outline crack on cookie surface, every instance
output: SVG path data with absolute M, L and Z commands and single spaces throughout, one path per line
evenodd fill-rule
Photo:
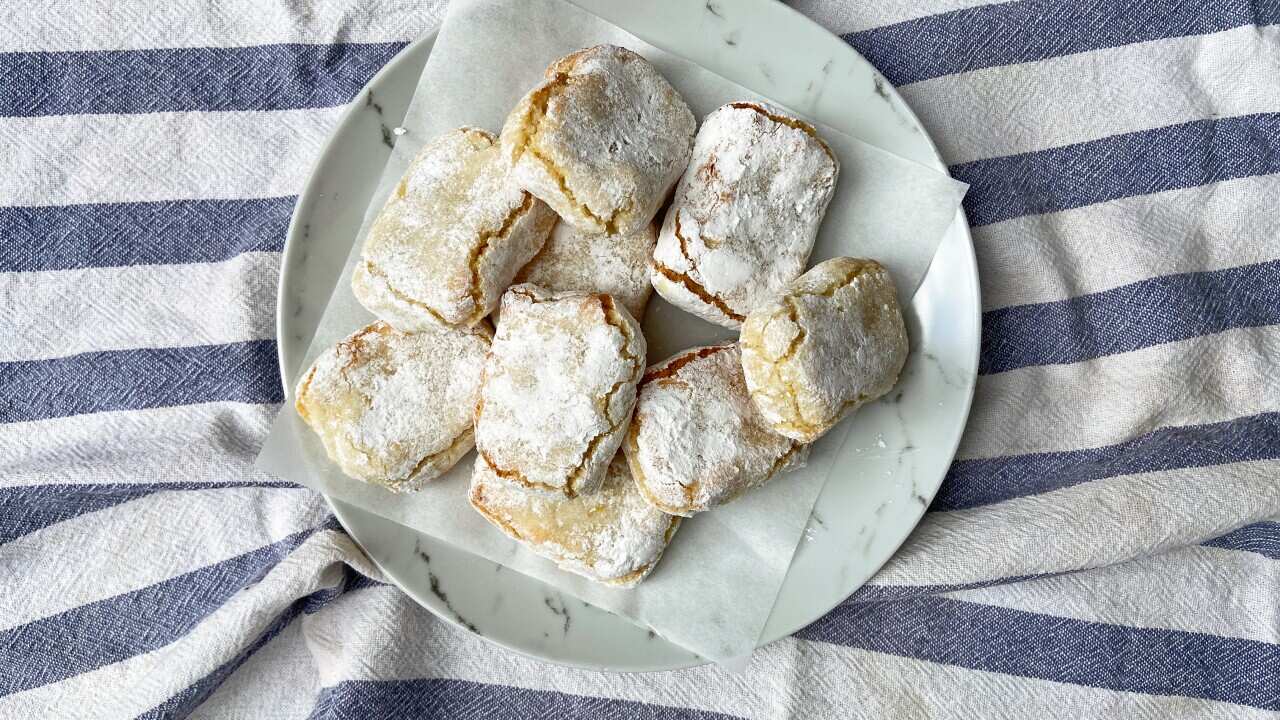
M 651 264 L 657 272 L 673 282 L 679 283 L 704 303 L 713 307 L 727 317 L 740 324 L 746 317 L 734 311 L 722 298 L 708 290 L 687 273 L 677 271 L 654 259 Z M 695 268 L 696 264 L 688 253 L 688 242 L 681 229 L 680 218 L 681 211 L 677 210 L 673 229 L 673 233 L 677 240 L 680 252 L 691 268 Z
M 773 378 L 780 386 L 790 402 L 795 420 L 794 422 L 808 425 L 800 406 L 797 392 L 794 383 L 789 381 L 782 376 L 782 371 L 790 362 L 807 336 L 807 329 L 800 321 L 799 310 L 793 297 L 785 296 L 783 301 L 787 308 L 789 321 L 795 326 L 796 333 L 791 340 L 787 349 L 784 353 L 771 367 Z
M 500 227 L 495 231 L 487 231 L 480 234 L 468 257 L 468 266 L 470 273 L 470 281 L 468 292 L 474 308 L 469 322 L 474 324 L 486 314 L 479 265 L 494 240 L 503 240 L 508 237 L 515 224 L 533 208 L 534 197 L 529 192 L 522 192 L 522 203 L 508 213 Z
M 543 490 L 562 494 L 569 498 L 576 497 L 576 491 L 568 486 L 562 488 L 527 479 L 519 470 L 500 468 L 488 455 L 485 451 L 479 449 L 478 454 L 494 474 L 501 478 L 512 481 L 527 488 Z
M 674 270 L 653 259 L 651 265 L 654 270 L 671 282 L 678 283 L 705 303 L 715 308 L 725 316 L 739 323 L 745 321 L 745 316 L 738 314 L 731 309 L 719 298 L 709 292 L 686 274 Z
M 528 282 L 528 279 L 532 272 L 531 268 L 535 268 L 545 257 L 551 251 L 553 243 L 550 238 L 551 233 L 549 233 L 548 238 L 538 250 L 519 270 L 513 280 L 513 284 L 518 284 Z M 551 232 L 553 233 L 557 229 L 553 223 Z M 557 215 L 555 222 L 560 222 Z
M 852 284 L 856 279 L 862 275 L 879 269 L 884 270 L 883 266 L 872 260 L 867 260 L 851 258 L 845 258 L 853 263 L 853 267 L 849 268 L 847 272 L 839 278 L 829 284 L 821 290 L 816 292 L 810 291 L 799 291 L 791 294 L 798 296 L 832 297 L 837 291 Z
M 630 205 L 616 209 L 607 217 L 600 216 L 578 198 L 569 185 L 567 176 L 541 147 L 542 123 L 553 95 L 557 91 L 568 87 L 571 79 L 567 72 L 558 71 L 530 97 L 528 110 L 520 126 L 520 131 L 512 155 L 512 163 L 527 153 L 538 161 L 557 184 L 567 203 L 573 206 L 578 213 L 609 235 L 617 235 L 618 219 L 630 210 Z
M 385 335 L 391 328 L 384 323 L 376 322 L 337 344 L 336 349 L 340 356 L 343 352 L 350 353 L 350 358 L 343 366 L 339 368 L 339 372 L 345 379 L 347 370 L 363 360 L 369 359 L 361 357 L 361 352 L 368 349 L 365 343 L 365 337 L 370 334 Z
M 575 493 L 580 479 L 597 447 L 607 438 L 613 436 L 630 417 L 624 417 L 615 421 L 610 418 L 610 409 L 614 395 L 625 385 L 637 383 L 637 377 L 643 370 L 643 361 L 629 350 L 635 338 L 630 324 L 620 317 L 611 296 L 604 294 L 593 296 L 598 299 L 606 323 L 618 330 L 623 337 L 622 352 L 623 359 L 627 361 L 630 367 L 630 371 L 627 376 L 615 382 L 600 400 L 602 416 L 610 423 L 609 428 L 593 437 L 589 440 L 582 456 L 567 478 L 567 487 L 571 487 Z
M 798 441 L 792 440 L 791 447 L 774 461 L 769 471 L 760 484 L 763 484 L 773 478 L 778 472 L 787 467 L 793 457 L 805 447 L 805 444 Z
M 411 485 L 418 474 L 428 465 L 439 458 L 448 456 L 456 452 L 460 446 L 473 441 L 473 434 L 469 429 L 461 433 L 452 440 L 448 446 L 441 450 L 428 454 L 419 460 L 405 476 L 389 485 L 392 490 L 399 490 L 400 486 Z
M 454 323 L 449 323 L 438 311 L 425 302 L 416 299 L 404 293 L 394 286 L 387 275 L 371 261 L 365 259 L 365 272 L 381 280 L 390 294 L 400 301 L 425 310 L 433 319 L 443 326 L 452 327 Z

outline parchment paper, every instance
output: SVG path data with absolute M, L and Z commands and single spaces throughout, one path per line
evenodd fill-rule
M 561 570 L 507 538 L 471 509 L 465 497 L 475 453 L 419 493 L 399 496 L 345 477 L 327 458 L 317 438 L 296 415 L 292 389 L 257 460 L 260 468 L 366 509 L 541 580 L 587 602 L 623 616 L 708 659 L 724 662 L 746 655 L 755 647 L 816 499 L 830 473 L 832 460 L 857 417 L 847 420 L 815 444 L 806 467 L 779 478 L 729 504 L 685 521 L 655 572 L 634 590 L 607 588 Z M 406 131 L 397 142 L 344 271 L 335 288 L 305 361 L 308 366 L 319 352 L 374 319 L 352 296 L 349 279 L 369 224 L 419 148 L 430 138 L 462 124 L 499 131 L 507 114 L 523 94 L 541 81 L 544 68 L 557 58 L 581 48 L 603 43 L 625 46 L 645 56 L 681 92 L 699 119 L 726 102 L 763 97 L 650 45 L 623 30 L 561 0 L 453 0 L 403 124 Z M 890 154 L 823 126 L 819 130 L 841 161 L 840 180 L 814 251 L 814 261 L 840 254 L 874 258 L 887 265 L 898 284 L 904 306 L 919 285 L 967 186 L 941 173 Z M 668 305 L 655 295 L 643 323 L 652 363 L 686 347 L 733 337 L 735 333 L 704 322 Z

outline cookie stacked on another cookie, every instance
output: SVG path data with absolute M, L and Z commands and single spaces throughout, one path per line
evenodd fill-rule
M 750 311 L 773 296 L 804 270 L 838 177 L 839 165 L 835 155 L 811 125 L 762 103 L 738 102 L 723 106 L 706 117 L 696 137 L 690 165 L 680 181 L 665 218 L 652 261 L 652 281 L 659 294 L 678 307 L 714 323 L 737 329 Z

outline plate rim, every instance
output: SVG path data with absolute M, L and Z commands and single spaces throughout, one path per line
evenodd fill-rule
M 363 109 L 358 99 L 392 73 L 425 43 L 434 43 L 439 31 L 438 26 L 411 40 L 361 87 L 327 136 L 309 171 L 291 215 L 281 256 L 276 303 L 277 362 L 287 403 L 291 394 L 286 379 L 286 343 L 279 340 L 286 337 L 286 284 L 289 275 L 290 261 L 303 245 L 298 238 L 320 195 L 318 188 L 322 181 L 321 170 L 327 163 L 335 138 L 343 134 Z M 964 242 L 964 259 L 973 280 L 973 312 L 969 319 L 971 334 L 975 339 L 971 361 L 972 373 L 966 375 L 963 403 L 963 422 L 945 456 L 948 465 L 953 461 L 969 420 L 976 391 L 977 370 L 981 344 L 981 286 L 972 234 L 962 206 L 955 211 L 960 234 Z M 352 529 L 349 511 L 357 508 L 321 492 L 342 527 L 370 561 L 400 590 L 437 617 L 457 628 L 466 629 L 438 599 L 415 592 L 405 585 L 372 554 Z M 635 667 L 597 665 L 576 662 L 572 659 L 540 655 L 486 633 L 483 638 L 509 651 L 541 661 L 577 668 L 615 672 L 646 672 L 682 669 L 710 662 L 700 658 L 683 663 Z M 930 133 L 895 87 L 886 81 L 885 87 L 917 127 L 932 153 L 931 164 L 933 168 L 950 173 Z M 846 600 L 847 594 L 806 621 L 769 636 L 762 634 L 756 649 L 792 634 L 823 617 Z M 919 525 L 928 509 L 923 506 L 910 528 L 873 572 L 871 577 L 892 558 Z M 795 8 L 779 3 L 795 20 L 807 23 L 823 33 L 838 38 L 833 33 Z M 844 51 L 851 53 L 878 74 L 879 70 L 853 47 L 841 42 Z

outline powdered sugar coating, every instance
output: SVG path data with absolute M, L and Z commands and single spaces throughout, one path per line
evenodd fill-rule
M 609 462 L 617 450 L 634 407 L 636 385 L 643 373 L 646 345 L 638 323 L 608 295 L 577 292 L 552 293 L 530 284 L 514 285 L 503 298 L 500 323 L 484 368 L 475 419 L 476 443 L 481 457 L 500 477 L 524 487 L 571 496 L 596 492 Z
M 623 449 L 641 494 L 657 508 L 670 514 L 688 516 L 730 501 L 748 489 L 763 484 L 782 471 L 799 466 L 807 458 L 807 447 L 773 432 L 752 405 L 742 375 L 740 353 L 736 343 L 690 349 L 650 368 L 641 383 L 636 408 Z
M 837 180 L 838 165 L 833 154 L 810 126 L 765 104 L 732 102 L 707 115 L 698 133 L 690 162 L 668 209 L 653 257 L 652 282 L 659 293 L 671 303 L 709 321 L 736 328 L 750 311 L 771 297 L 803 271 Z
M 648 262 L 656 241 L 656 228 L 651 224 L 632 234 L 605 235 L 585 233 L 566 223 L 558 223 L 539 253 L 517 275 L 516 282 L 528 282 L 553 291 L 574 290 L 601 292 L 609 294 L 636 318 L 642 318 L 652 289 L 648 275 Z
M 506 534 L 566 570 L 605 584 L 621 587 L 634 587 L 653 570 L 681 520 L 661 512 L 644 501 L 633 482 L 625 460 L 620 453 L 615 455 L 597 492 L 572 498 L 529 491 L 511 484 L 496 475 L 483 460 L 478 460 L 472 475 L 469 498 L 473 507 Z
M 693 114 L 677 91 L 640 55 L 618 46 L 602 45 L 575 52 L 553 63 L 546 71 L 546 81 L 525 96 L 507 118 L 502 133 L 503 152 L 513 167 L 513 175 L 521 187 L 548 203 L 564 221 L 584 231 L 599 234 L 631 234 L 648 225 L 684 169 L 692 146 L 696 124 Z
M 751 313 L 744 324 L 741 336 L 744 375 L 754 404 L 777 432 L 803 442 L 812 442 L 864 403 L 886 394 L 896 383 L 908 353 L 908 340 L 894 284 L 886 269 L 875 261 L 840 257 L 822 262 L 788 285 L 785 294 Z
M 452 467 L 473 445 L 471 415 L 480 385 L 480 368 L 490 344 L 487 323 L 471 330 L 443 329 L 414 334 L 401 333 L 384 322 L 374 322 L 320 355 L 297 386 L 295 405 L 299 416 L 319 435 L 330 458 L 349 476 L 399 492 L 417 490 Z
M 472 326 L 494 310 L 518 270 L 539 250 L 556 220 L 553 210 L 512 183 L 493 134 L 481 130 L 463 127 L 434 139 L 422 148 L 370 229 L 352 280 L 353 292 L 367 309 L 403 331 L 416 331 L 442 325 Z

